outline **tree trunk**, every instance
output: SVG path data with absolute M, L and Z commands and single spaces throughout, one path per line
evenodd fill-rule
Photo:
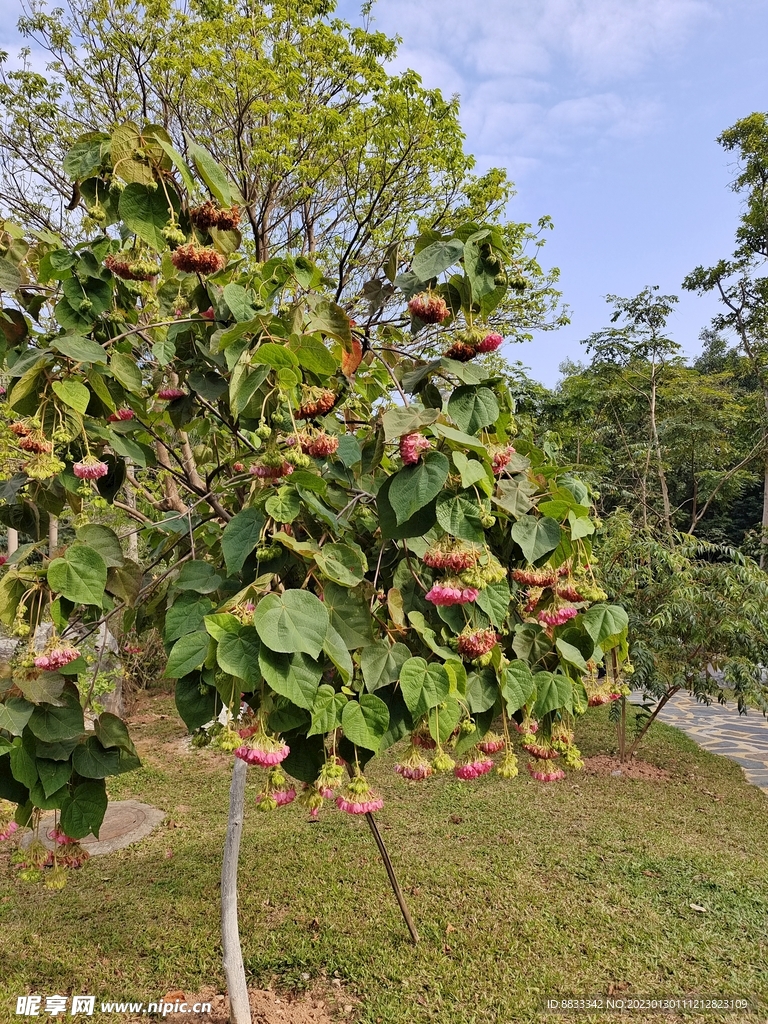
M 8 528 L 7 533 L 7 553 L 9 555 L 16 551 L 19 545 L 18 536 L 18 531 L 12 528 Z
M 136 492 L 130 481 L 132 468 L 132 464 L 130 460 L 126 460 L 126 469 L 127 471 L 126 480 L 123 486 L 123 491 L 126 503 L 131 509 L 136 510 Z M 139 561 L 138 544 L 138 535 L 132 526 L 126 538 L 127 554 L 130 559 L 135 562 Z
M 652 384 L 649 413 L 652 441 L 657 467 L 657 473 L 661 489 L 665 526 L 671 542 L 673 535 L 673 530 L 670 501 L 663 461 L 662 453 L 656 419 L 656 382 L 654 377 Z
M 49 518 L 48 543 L 48 550 L 49 558 L 53 558 L 55 550 L 58 546 L 58 527 L 59 523 L 57 517 L 51 515 Z
M 760 560 L 759 564 L 761 569 L 765 569 L 768 552 L 768 459 L 766 459 L 764 466 L 764 484 L 763 499 L 762 518 L 761 523 L 762 527 Z
M 252 1024 L 246 980 L 239 935 L 237 899 L 237 880 L 239 851 L 243 825 L 247 763 L 239 758 L 235 758 L 230 793 L 229 809 L 221 875 L 221 917 L 223 960 L 230 1006 L 230 1024 Z

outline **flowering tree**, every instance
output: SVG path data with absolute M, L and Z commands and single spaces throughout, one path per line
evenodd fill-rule
M 518 731 L 534 778 L 553 782 L 580 765 L 572 725 L 598 693 L 596 667 L 608 650 L 626 657 L 626 614 L 606 600 L 590 568 L 592 522 L 587 488 L 527 441 L 514 443 L 514 407 L 505 384 L 482 365 L 503 339 L 483 326 L 512 289 L 523 293 L 527 283 L 510 260 L 500 229 L 468 223 L 445 238 L 432 231 L 418 239 L 406 265 L 391 258 L 346 309 L 324 295 L 333 286 L 306 257 L 291 255 L 256 264 L 239 246 L 237 192 L 207 152 L 193 147 L 190 167 L 158 128 L 149 127 L 126 143 L 126 131 L 82 138 L 66 159 L 86 205 L 82 242 L 68 249 L 46 231 L 26 235 L 6 223 L 0 285 L 6 293 L 4 369 L 13 383 L 6 396 L 5 467 L 0 518 L 28 540 L 6 563 L 0 583 L 0 620 L 24 636 L 46 617 L 55 631 L 45 651 L 24 650 L 0 705 L 0 796 L 18 803 L 17 824 L 34 825 L 43 809 L 57 809 L 62 841 L 97 833 L 107 804 L 105 778 L 139 763 L 123 721 L 103 713 L 86 732 L 76 674 L 82 667 L 77 641 L 117 615 L 126 633 L 162 627 L 180 716 L 195 731 L 227 707 L 232 716 L 216 743 L 236 755 L 228 855 L 236 857 L 246 764 L 261 769 L 260 810 L 297 802 L 315 817 L 326 804 L 356 816 L 383 806 L 364 773 L 372 756 L 405 740 L 396 771 L 409 781 L 448 771 L 467 781 L 495 769 L 504 778 L 518 774 L 511 733 Z M 96 494 L 133 519 L 150 552 L 146 566 L 129 559 L 113 530 L 88 523 L 89 503 Z M 73 528 L 72 541 L 41 558 L 41 541 L 50 515 Z M 61 863 L 81 857 L 77 844 L 64 842 L 48 880 L 61 881 Z M 40 866 L 27 850 L 24 870 L 33 878 Z M 231 871 L 223 896 L 233 898 Z

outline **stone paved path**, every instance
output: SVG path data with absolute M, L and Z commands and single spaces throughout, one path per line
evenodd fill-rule
M 83 848 L 93 856 L 108 854 L 146 838 L 165 817 L 165 813 L 149 805 L 134 800 L 109 802 L 98 840 L 91 834 L 80 841 Z M 40 838 L 49 849 L 53 848 L 53 842 L 47 838 L 47 833 L 54 825 L 54 815 L 52 811 L 41 818 Z M 22 846 L 28 845 L 34 837 L 32 833 L 28 833 L 22 840 Z
M 768 722 L 759 711 L 751 709 L 746 716 L 739 715 L 734 705 L 722 706 L 716 703 L 709 706 L 700 703 L 686 693 L 678 693 L 659 714 L 659 719 L 668 724 L 678 727 L 705 749 L 732 759 L 742 766 L 749 781 L 768 792 Z

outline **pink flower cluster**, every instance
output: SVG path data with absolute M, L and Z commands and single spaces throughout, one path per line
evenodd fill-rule
M 179 398 L 186 397 L 186 392 L 181 389 L 173 387 L 165 387 L 160 389 L 156 393 L 156 397 L 161 400 L 166 401 L 171 401 Z
M 432 775 L 433 770 L 431 766 L 426 763 L 413 765 L 412 764 L 396 764 L 394 771 L 406 779 L 420 781 Z
M 250 474 L 262 479 L 268 479 L 272 480 L 291 475 L 294 471 L 294 467 L 284 460 L 281 465 L 274 466 L 263 464 L 252 464 L 249 469 Z
M 299 443 L 303 453 L 317 458 L 321 458 L 333 454 L 338 450 L 339 444 L 339 437 L 332 435 L 323 433 L 313 437 L 304 435 L 299 437 Z M 294 444 L 296 439 L 288 439 Z
M 445 606 L 449 606 L 457 604 L 463 604 L 475 601 L 478 596 L 479 592 L 476 588 L 470 587 L 460 587 L 438 583 L 435 583 L 432 587 L 425 595 L 425 599 L 436 605 Z
M 478 629 L 463 633 L 459 635 L 457 648 L 459 653 L 463 656 L 473 660 L 482 656 L 494 648 L 499 638 L 494 629 Z
M 564 605 L 557 608 L 549 609 L 545 609 L 539 612 L 537 617 L 540 623 L 547 626 L 553 627 L 561 625 L 573 618 L 578 614 L 578 609 L 572 605 Z
M 500 737 L 493 739 L 485 739 L 478 744 L 478 749 L 483 753 L 490 755 L 503 750 L 506 744 L 504 739 Z
M 588 697 L 588 707 L 599 706 L 620 699 L 621 694 L 613 693 L 594 693 Z
M 481 340 L 477 346 L 477 352 L 483 354 L 495 351 L 500 347 L 503 342 L 503 336 L 497 333 L 490 333 Z
M 558 597 L 570 602 L 581 602 L 585 600 L 578 590 L 572 583 L 555 587 L 555 592 Z
M 212 306 L 206 310 L 200 312 L 200 316 L 205 319 L 212 321 L 215 319 L 215 312 Z
M 8 560 L 8 555 L 6 554 L 0 554 L 0 566 L 4 565 Z
M 492 452 L 492 470 L 495 475 L 499 475 L 504 469 L 510 461 L 512 456 L 516 450 L 512 445 L 507 445 L 506 447 L 498 449 Z
M 422 292 L 413 297 L 408 303 L 409 312 L 427 324 L 437 324 L 445 320 L 449 312 L 446 302 L 443 298 L 430 292 Z
M 551 747 L 528 743 L 523 743 L 522 746 L 525 751 L 531 755 L 541 760 L 548 760 L 557 758 L 560 754 Z
M 518 733 L 525 734 L 535 734 L 538 730 L 538 724 L 535 720 L 529 719 L 530 720 L 525 720 L 521 723 L 518 723 L 512 719 L 512 725 Z
M 68 836 L 57 826 L 46 833 L 49 839 L 58 845 L 71 845 L 78 841 Z
M 0 841 L 5 841 L 11 838 L 16 831 L 18 830 L 19 826 L 15 821 L 11 821 L 4 830 L 0 831 Z
M 469 548 L 457 547 L 441 547 L 442 541 L 428 548 L 421 559 L 428 567 L 440 569 L 447 569 L 453 572 L 461 572 L 477 563 L 477 555 L 475 551 Z
M 472 780 L 490 771 L 493 767 L 493 761 L 487 758 L 459 765 L 454 768 L 454 773 L 457 778 L 464 780 Z
M 264 767 L 270 767 L 280 763 L 289 755 L 290 749 L 286 743 L 277 743 L 272 747 L 267 747 L 264 743 L 250 746 L 246 745 L 237 748 L 234 752 L 235 756 L 245 761 L 250 765 L 258 765 Z
M 40 655 L 34 659 L 34 667 L 45 670 L 56 670 L 67 665 L 79 657 L 79 653 L 74 647 L 62 647 L 51 650 L 48 654 Z
M 563 769 L 546 766 L 546 768 L 537 768 L 534 762 L 529 762 L 526 766 L 531 776 L 538 781 L 547 782 L 559 781 L 565 778 L 566 774 Z
M 431 442 L 423 435 L 417 432 L 406 435 L 400 438 L 399 445 L 400 455 L 404 465 L 411 465 L 415 464 L 419 461 L 421 453 L 431 448 Z
M 96 480 L 108 474 L 109 468 L 107 464 L 98 460 L 92 459 L 85 459 L 73 465 L 73 471 L 75 476 L 79 479 Z
M 128 421 L 133 419 L 135 415 L 134 410 L 124 407 L 119 409 L 114 413 L 110 414 L 107 418 L 107 422 L 111 422 Z
M 354 814 L 363 814 L 376 812 L 383 807 L 384 802 L 381 797 L 371 794 L 366 800 L 354 800 L 341 795 L 336 798 L 336 804 L 339 809 L 347 813 Z

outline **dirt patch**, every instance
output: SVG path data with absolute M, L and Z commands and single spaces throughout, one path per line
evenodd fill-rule
M 248 990 L 253 1024 L 336 1024 L 340 1021 L 349 1020 L 354 1008 L 353 1002 L 339 989 L 319 989 L 295 997 L 291 995 L 270 990 Z M 199 1013 L 168 1013 L 161 1018 L 169 1024 L 229 1024 L 229 1002 L 227 997 L 212 990 L 203 990 L 199 993 L 190 995 L 179 992 L 168 993 L 168 1002 L 185 1001 L 189 1008 L 196 1003 L 211 1003 L 211 1012 Z
M 618 758 L 605 755 L 595 755 L 584 760 L 584 771 L 592 775 L 620 777 L 650 781 L 666 781 L 671 777 L 667 771 L 645 762 L 634 759 L 622 764 Z

